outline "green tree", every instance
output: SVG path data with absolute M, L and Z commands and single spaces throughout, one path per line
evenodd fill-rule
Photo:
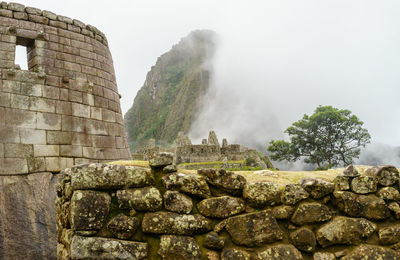
M 290 142 L 282 140 L 272 140 L 268 146 L 267 150 L 272 153 L 271 159 L 281 161 L 285 160 L 290 161 L 296 161 L 304 158 L 304 162 L 317 165 L 319 169 L 328 167 L 329 168 L 341 165 L 348 165 L 353 163 L 353 159 L 359 157 L 361 147 L 365 147 L 370 141 L 370 135 L 367 129 L 363 128 L 363 122 L 359 120 L 357 116 L 353 115 L 351 111 L 338 109 L 331 106 L 318 106 L 311 116 L 304 115 L 302 119 L 296 122 L 284 131 L 290 136 Z

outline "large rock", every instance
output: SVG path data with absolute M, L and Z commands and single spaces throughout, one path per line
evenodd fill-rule
M 217 250 L 221 250 L 223 247 L 224 249 L 225 239 L 221 238 L 219 238 L 218 234 L 214 232 L 210 232 L 205 236 L 203 246 L 204 244 L 204 247 Z
M 271 206 L 275 205 L 280 204 L 281 200 L 280 198 L 282 192 L 280 188 L 276 183 L 270 182 L 258 182 L 254 183 L 248 183 L 244 186 L 243 193 L 243 197 L 250 206 L 257 208 L 262 208 L 267 206 Z
M 241 250 L 233 248 L 225 248 L 222 252 L 221 256 L 221 260 L 249 260 L 251 259 L 250 254 L 243 250 Z
M 228 196 L 222 196 L 220 197 L 215 197 L 203 200 L 198 203 L 197 206 L 198 209 L 201 214 L 207 217 L 216 218 L 226 218 L 240 213 L 245 210 L 245 204 L 242 199 Z
M 300 181 L 300 185 L 309 193 L 312 198 L 317 199 L 321 198 L 328 195 L 334 191 L 334 183 L 326 181 L 321 179 L 313 178 L 305 178 Z
M 396 219 L 400 219 L 400 207 L 398 203 L 396 202 L 391 202 L 388 206 L 388 208 L 393 214 L 395 218 Z
M 351 185 L 351 189 L 356 193 L 360 194 L 364 194 L 373 193 L 377 191 L 377 185 L 378 183 L 376 178 L 371 176 L 360 176 L 353 179 L 352 178 Z
M 326 247 L 332 245 L 342 244 L 349 245 L 356 245 L 361 243 L 363 239 L 370 237 L 377 229 L 377 225 L 365 219 L 361 218 L 351 218 L 339 216 L 334 218 L 333 220 L 327 223 L 320 227 L 316 233 L 316 237 L 318 242 L 322 247 Z
M 165 152 L 161 152 L 151 157 L 149 161 L 149 165 L 152 167 L 162 167 L 173 164 L 173 154 L 171 153 Z
M 100 230 L 103 226 L 110 209 L 111 198 L 108 193 L 89 190 L 76 190 L 73 194 L 71 201 L 71 228 L 74 230 L 85 231 Z
M 157 188 L 153 187 L 146 187 L 142 188 L 122 190 L 117 190 L 117 196 L 120 208 L 125 209 L 134 209 L 140 211 L 156 211 L 161 209 L 163 201 L 161 194 Z
M 207 232 L 207 231 L 211 230 L 211 221 L 204 217 L 200 215 L 189 215 L 179 214 L 171 212 L 157 212 L 153 213 L 145 213 L 143 218 L 142 225 L 142 231 L 146 233 L 159 234 L 189 235 L 193 235 Z
M 140 225 L 138 218 L 134 217 L 129 217 L 121 213 L 109 221 L 106 228 L 118 238 L 121 239 L 128 239 L 133 236 L 133 235 L 136 231 Z
M 391 249 L 379 246 L 363 244 L 364 245 L 360 245 L 354 249 L 351 253 L 340 259 L 342 260 L 399 260 L 400 258 L 400 257 L 399 253 Z
M 367 169 L 365 173 L 370 176 L 372 176 L 376 178 L 379 184 L 383 186 L 389 186 L 394 184 L 398 182 L 399 180 L 399 172 L 395 166 L 389 165 L 384 165 L 382 166 L 372 167 L 368 169 Z
M 293 215 L 291 219 L 292 222 L 298 225 L 310 224 L 314 223 L 327 221 L 331 219 L 332 218 L 332 214 L 327 206 L 316 202 L 302 202 L 298 207 Z
M 295 209 L 295 207 L 288 205 L 281 205 L 272 208 L 272 212 L 273 214 L 276 219 L 287 219 L 291 218 L 292 215 Z
M 184 194 L 180 193 L 176 191 L 166 191 L 163 196 L 164 200 L 164 206 L 166 210 L 178 213 L 184 214 L 188 214 L 192 211 L 193 205 L 192 199 L 188 196 Z
M 346 167 L 344 171 L 343 171 L 341 175 L 351 177 L 356 177 L 360 176 L 360 174 L 356 168 L 352 165 L 350 165 Z
M 337 191 L 350 190 L 350 181 L 351 177 L 347 176 L 339 175 L 335 177 L 334 182 L 334 190 Z
M 400 194 L 398 190 L 392 187 L 384 187 L 378 190 L 380 191 L 377 192 L 377 196 L 385 200 L 386 201 L 399 201 L 400 199 Z
M 270 243 L 278 241 L 283 238 L 283 233 L 280 228 L 276 220 L 273 215 L 271 211 L 262 211 L 260 212 L 250 213 L 237 216 L 231 217 L 227 220 L 225 228 L 230 235 L 234 243 L 238 245 L 242 245 L 251 247 L 255 246 L 259 246 L 265 243 Z
M 380 228 L 378 233 L 379 239 L 381 244 L 385 245 L 390 244 L 394 244 L 400 241 L 400 224 L 394 224 L 396 225 L 392 225 Z
M 277 244 L 279 245 L 272 246 L 257 253 L 257 255 L 255 259 L 260 260 L 266 260 L 264 259 L 273 260 L 283 260 L 281 259 L 290 260 L 301 260 L 303 259 L 302 255 L 293 245 L 287 244 Z
M 150 185 L 154 182 L 154 178 L 150 170 L 150 169 L 138 167 L 117 165 L 99 164 L 88 164 L 84 165 L 76 166 L 70 169 L 66 169 L 64 173 L 71 175 L 71 185 L 74 190 L 81 189 L 115 189 L 129 187 L 142 187 Z
M 298 229 L 290 234 L 290 239 L 295 247 L 302 251 L 309 253 L 314 252 L 316 247 L 316 239 L 314 234 L 313 231 L 308 228 L 304 227 Z
M 374 195 L 358 195 L 354 193 L 346 191 L 335 191 L 333 194 L 335 204 L 336 204 L 339 209 L 349 216 L 356 217 L 363 217 L 374 220 L 381 220 L 386 218 L 390 215 L 386 204 L 384 200 Z
M 197 172 L 205 177 L 207 182 L 212 185 L 220 189 L 233 195 L 241 195 L 244 187 L 246 183 L 246 179 L 242 176 L 232 172 L 226 171 L 223 169 L 202 169 Z
M 206 198 L 211 196 L 210 190 L 203 176 L 195 174 L 173 173 L 162 177 L 163 183 L 166 189 L 179 191 L 185 193 L 191 194 L 197 196 L 201 198 Z
M 284 189 L 282 194 L 282 198 L 281 198 L 283 203 L 289 205 L 294 205 L 298 202 L 309 197 L 309 193 L 299 184 L 287 184 Z
M 160 247 L 157 253 L 164 259 L 174 259 L 201 260 L 202 258 L 200 248 L 193 237 L 186 236 L 164 235 L 161 236 Z
M 139 259 L 146 259 L 148 247 L 147 243 L 129 241 L 106 238 L 98 237 L 83 237 L 77 235 L 73 237 L 71 247 L 71 253 L 72 259 L 130 259 L 134 260 Z
M 36 173 L 25 176 L 0 176 L 0 259 L 56 259 L 57 238 L 56 225 L 56 211 L 55 202 L 56 198 L 55 185 L 58 181 L 60 175 L 54 175 L 48 172 L 43 173 Z

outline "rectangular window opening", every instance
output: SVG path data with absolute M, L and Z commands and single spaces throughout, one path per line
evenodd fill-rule
M 29 70 L 33 69 L 29 66 L 29 61 L 31 60 L 32 56 L 32 52 L 34 44 L 34 40 L 20 37 L 17 37 L 15 55 L 15 60 L 14 64 L 19 65 L 22 70 Z

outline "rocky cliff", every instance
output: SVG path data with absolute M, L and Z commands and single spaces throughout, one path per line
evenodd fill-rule
M 201 99 L 207 91 L 209 84 L 210 71 L 206 63 L 208 59 L 213 55 L 215 48 L 215 40 L 216 36 L 214 32 L 205 30 L 198 30 L 192 32 L 184 38 L 169 51 L 158 58 L 156 63 L 148 73 L 144 84 L 137 94 L 132 107 L 125 115 L 125 121 L 127 129 L 130 146 L 135 150 L 144 147 L 150 138 L 154 138 L 157 144 L 166 145 L 173 143 L 179 131 L 188 131 L 195 116 Z

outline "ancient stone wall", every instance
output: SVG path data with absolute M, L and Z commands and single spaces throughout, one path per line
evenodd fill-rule
M 47 11 L 12 3 L 0 2 L 0 214 L 0 259 L 42 259 L 55 257 L 55 210 L 53 201 L 55 198 L 54 185 L 56 174 L 61 170 L 76 164 L 130 158 L 120 106 L 112 59 L 105 36 L 96 28 L 76 20 Z M 15 63 L 16 45 L 26 46 L 28 69 L 23 71 Z
M 372 168 L 361 175 L 354 167 L 349 167 L 332 182 L 316 179 L 306 178 L 295 184 L 289 184 L 283 187 L 273 182 L 262 182 L 248 183 L 244 177 L 224 170 L 209 169 L 201 170 L 196 174 L 176 173 L 171 165 L 172 155 L 164 154 L 150 161 L 151 169 L 128 166 L 93 164 L 74 167 L 65 171 L 57 193 L 58 259 L 220 259 L 224 260 L 251 259 L 340 259 L 399 259 L 400 238 L 399 173 L 394 167 Z

